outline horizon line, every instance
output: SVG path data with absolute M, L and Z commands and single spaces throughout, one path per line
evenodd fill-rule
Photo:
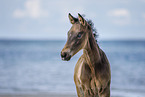
M 63 39 L 61 38 L 58 39 L 54 38 L 0 38 L 0 41 L 66 41 L 66 40 L 64 37 Z M 127 39 L 128 38 L 121 39 L 123 38 L 117 39 L 118 38 L 114 39 L 116 38 L 112 39 L 98 39 L 98 41 L 145 41 L 145 39 L 137 39 L 129 38 Z

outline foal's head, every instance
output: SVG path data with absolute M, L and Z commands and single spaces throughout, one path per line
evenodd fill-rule
M 63 60 L 67 60 L 65 61 L 71 60 L 69 59 L 79 51 L 84 48 L 87 42 L 89 33 L 92 29 L 91 28 L 91 27 L 83 17 L 79 14 L 78 13 L 78 18 L 74 18 L 69 12 L 69 19 L 72 25 L 71 29 L 68 31 L 68 36 L 67 41 L 64 47 L 61 52 L 62 61 Z

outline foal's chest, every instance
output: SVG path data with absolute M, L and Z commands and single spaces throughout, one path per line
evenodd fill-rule
M 86 93 L 85 92 L 91 95 L 93 95 L 97 90 L 95 89 L 97 89 L 95 84 L 95 80 L 92 76 L 90 67 L 89 66 L 85 61 L 83 58 L 82 60 L 81 60 L 76 64 L 77 68 L 77 70 L 75 70 L 77 74 L 76 73 L 76 78 L 77 82 L 75 82 L 76 86 L 79 88 L 80 92 Z

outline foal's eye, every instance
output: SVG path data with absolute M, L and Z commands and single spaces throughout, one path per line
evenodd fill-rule
M 80 32 L 77 36 L 77 38 L 79 38 L 80 39 L 82 35 Z

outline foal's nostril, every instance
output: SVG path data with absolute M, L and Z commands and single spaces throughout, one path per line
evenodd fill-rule
M 61 55 L 62 60 L 66 61 L 70 60 L 71 56 L 71 54 L 70 56 L 68 52 L 62 52 Z
M 62 52 L 61 55 L 62 58 L 64 58 L 68 55 L 67 54 L 66 52 Z

